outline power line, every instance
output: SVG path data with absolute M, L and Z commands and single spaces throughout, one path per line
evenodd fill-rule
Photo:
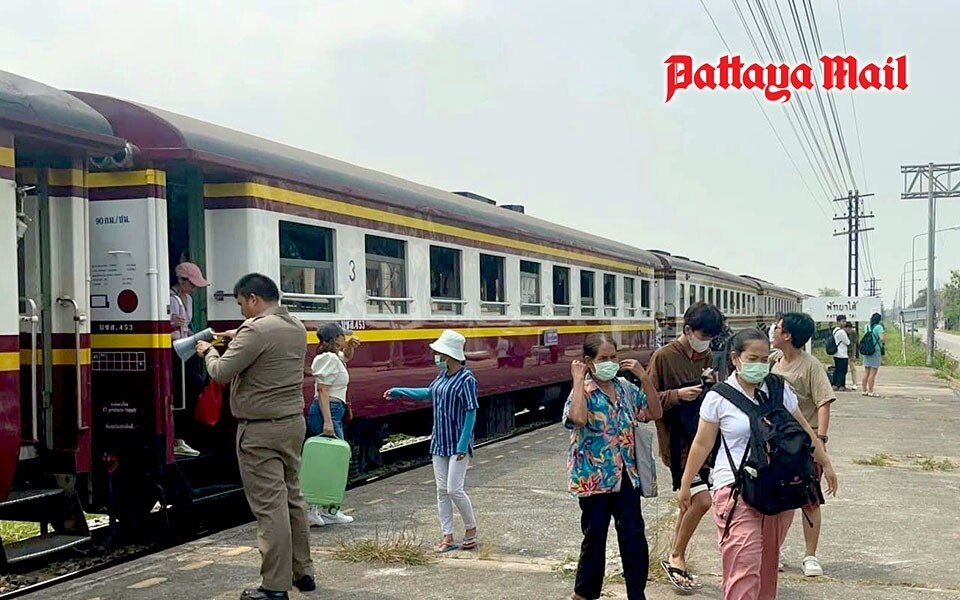
M 806 188 L 815 201 L 817 197 L 812 190 L 786 146 L 771 120 L 770 120 L 756 96 L 751 94 L 757 107 L 770 127 L 778 141 L 797 173 Z M 722 34 L 717 24 L 705 3 L 704 0 L 700 0 L 701 5 L 709 18 L 722 42 L 732 56 L 733 53 Z M 816 205 L 820 206 L 819 201 Z M 824 211 L 825 216 L 828 216 Z

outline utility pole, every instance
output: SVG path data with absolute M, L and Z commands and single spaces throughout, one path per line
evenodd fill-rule
M 868 289 L 867 294 L 871 297 L 876 297 L 880 295 L 881 290 L 877 287 L 877 283 L 882 280 L 880 280 L 875 277 L 873 277 L 867 280 L 868 284 Z
M 846 215 L 834 217 L 834 221 L 846 221 L 846 231 L 834 232 L 834 236 L 846 235 L 848 239 L 847 295 L 853 297 L 859 296 L 859 234 L 873 230 L 862 226 L 861 220 L 874 217 L 872 213 L 868 215 L 863 214 L 862 199 L 874 195 L 870 194 L 861 195 L 858 190 L 848 191 L 848 196 L 844 198 L 834 199 L 835 202 L 847 202 Z
M 901 166 L 901 172 L 904 176 L 904 190 L 901 196 L 902 200 L 922 199 L 926 197 L 928 204 L 928 252 L 926 310 L 927 355 L 926 364 L 932 366 L 935 342 L 935 302 L 934 277 L 936 218 L 936 199 L 941 198 L 953 198 L 960 197 L 960 181 L 953 183 L 953 174 L 960 172 L 960 163 L 944 164 L 935 164 L 931 162 L 925 165 Z M 923 189 L 926 180 L 926 190 Z

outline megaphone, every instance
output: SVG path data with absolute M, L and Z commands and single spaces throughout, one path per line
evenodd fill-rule
M 187 362 L 196 352 L 196 345 L 198 341 L 213 342 L 216 337 L 213 328 L 208 328 L 189 337 L 178 339 L 173 342 L 173 349 L 182 361 Z

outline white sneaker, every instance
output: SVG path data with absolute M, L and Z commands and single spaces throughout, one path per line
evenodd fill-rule
M 784 564 L 785 560 L 782 551 L 779 556 L 778 567 L 778 571 L 783 573 L 784 569 Z
M 187 456 L 195 457 L 200 455 L 200 452 L 187 445 L 185 441 L 181 439 L 176 439 L 174 446 L 174 452 L 176 455 Z
M 803 572 L 806 577 L 815 577 L 823 575 L 823 571 L 818 559 L 814 556 L 806 556 L 802 562 L 802 568 Z
M 338 509 L 332 510 L 324 509 L 319 512 L 324 522 L 331 524 L 344 524 L 353 522 L 354 518 L 343 513 Z
M 309 506 L 307 512 L 308 520 L 310 527 L 322 527 L 326 524 L 324 520 L 321 516 L 321 508 L 314 506 Z

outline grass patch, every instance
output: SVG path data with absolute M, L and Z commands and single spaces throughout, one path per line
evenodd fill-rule
M 859 465 L 865 465 L 883 467 L 891 466 L 893 463 L 893 457 L 885 453 L 879 453 L 867 458 L 855 459 L 854 458 L 853 463 Z
M 925 456 L 916 459 L 915 464 L 921 467 L 922 470 L 927 471 L 951 471 L 957 469 L 960 465 L 947 458 L 938 459 L 933 457 Z
M 38 523 L 17 521 L 0 521 L 0 536 L 5 544 L 7 544 L 33 537 L 39 534 L 40 530 Z
M 333 557 L 338 560 L 354 563 L 367 563 L 398 564 L 410 566 L 423 566 L 429 564 L 435 560 L 433 553 L 423 545 L 419 539 L 402 532 L 383 538 L 377 533 L 374 539 L 363 539 L 338 542 L 338 548 L 333 552 Z

